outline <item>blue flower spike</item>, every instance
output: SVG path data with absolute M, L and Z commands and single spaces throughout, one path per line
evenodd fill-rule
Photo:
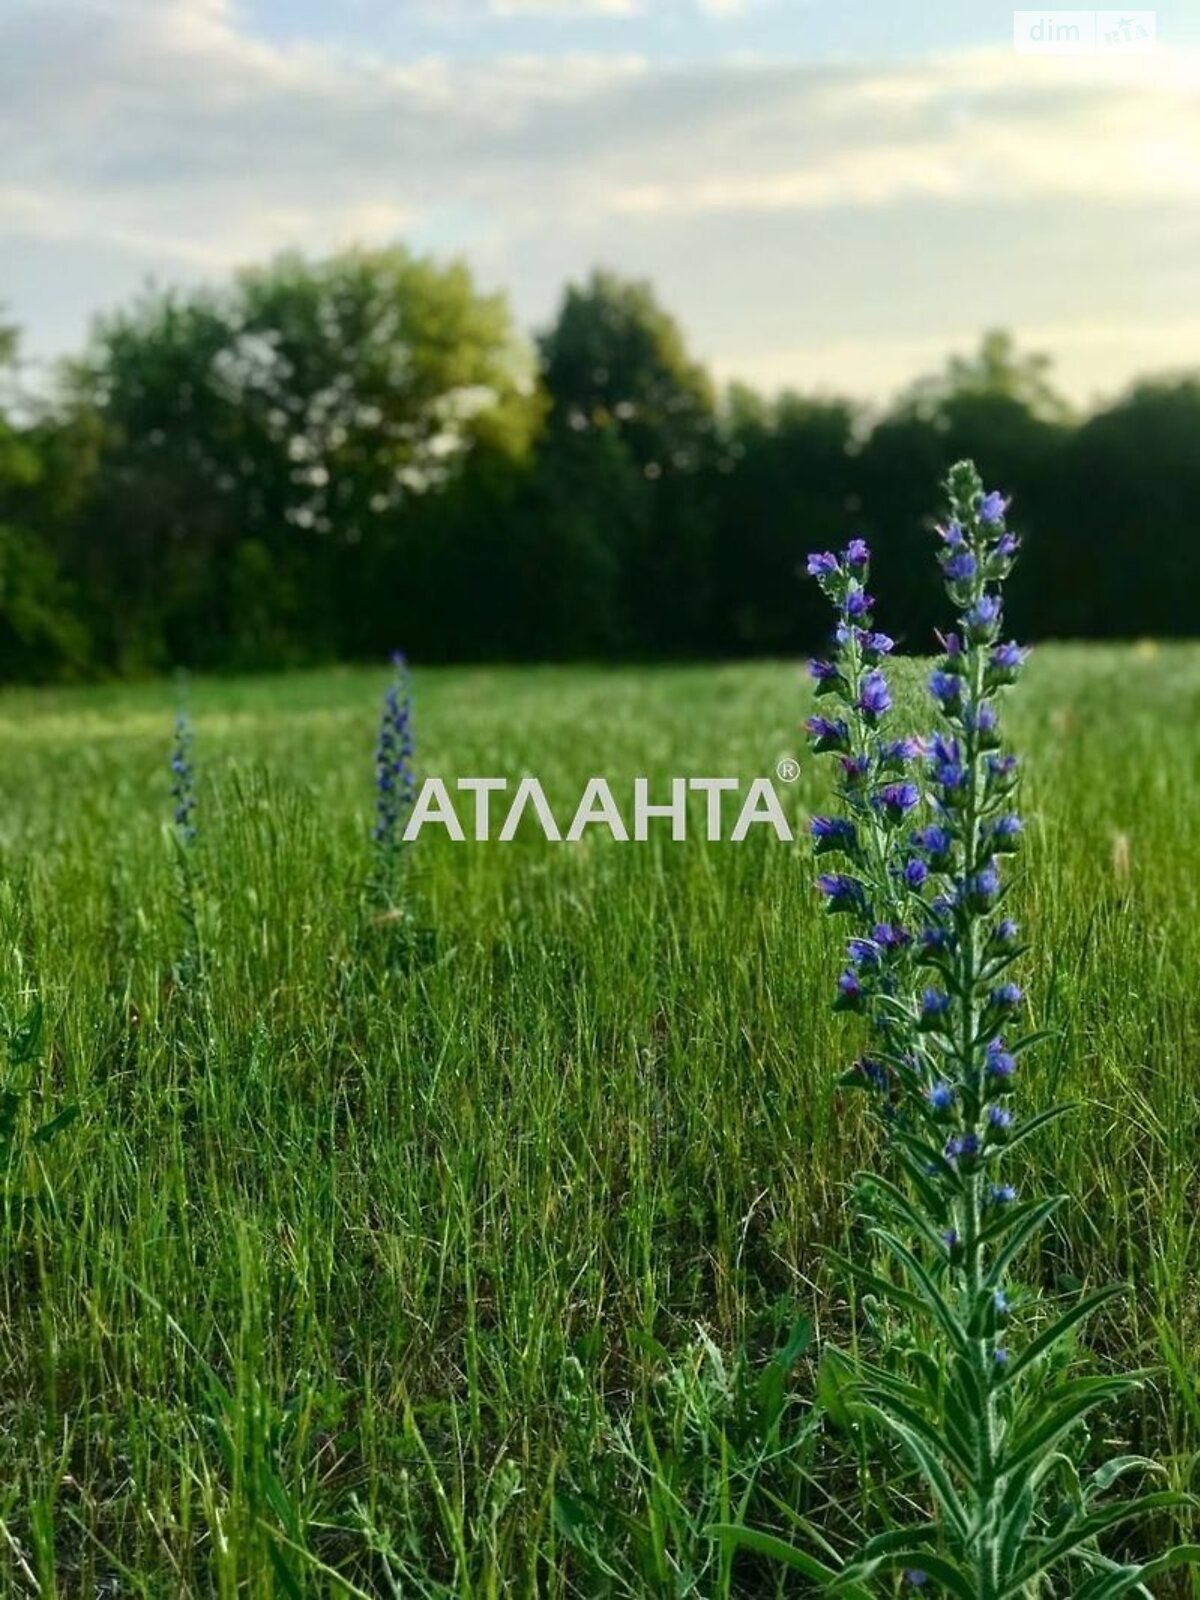
M 1004 1282 L 1005 1270 L 1058 1203 L 1022 1199 L 1007 1170 L 1025 1136 L 1068 1110 L 1056 1105 L 1023 1122 L 1017 1110 L 1026 1084 L 1021 1057 L 1037 1036 L 1013 1037 L 1027 998 L 1008 970 L 1021 953 L 1019 928 L 1006 906 L 1026 829 L 1015 802 L 1021 774 L 1017 757 L 1004 748 L 1000 706 L 1028 659 L 1026 649 L 1005 635 L 1003 589 L 1021 544 L 1008 525 L 1009 497 L 983 485 L 972 462 L 959 462 L 946 479 L 950 512 L 940 527 L 937 556 L 956 619 L 927 678 L 935 727 L 926 738 L 882 732 L 895 710 L 884 667 L 894 644 L 875 630 L 868 549 L 856 538 L 842 554 L 813 554 L 807 564 L 836 613 L 829 661 L 814 676 L 837 710 L 808 722 L 816 752 L 833 754 L 835 807 L 812 823 L 815 850 L 848 849 L 854 873 L 819 876 L 829 908 L 849 918 L 848 957 L 833 1002 L 873 1037 L 869 1054 L 839 1081 L 845 1088 L 869 1088 L 893 1172 L 886 1181 L 868 1172 L 859 1189 L 868 1232 L 891 1261 L 891 1278 L 871 1266 L 873 1291 L 913 1325 L 906 1343 L 922 1357 L 910 1374 L 863 1364 L 855 1376 L 856 1392 L 922 1476 L 934 1519 L 906 1534 L 893 1526 L 870 1538 L 839 1574 L 838 1586 L 882 1593 L 873 1580 L 899 1574 L 909 1587 L 973 1596 L 1147 1592 L 1143 1579 L 1200 1560 L 1200 1549 L 1186 1547 L 1121 1570 L 1123 1586 L 1101 1537 L 1111 1525 L 1187 1497 L 1159 1492 L 1131 1505 L 1104 1495 L 1107 1478 L 1068 1505 L 1045 1466 L 1046 1451 L 1021 1448 L 1043 1428 L 1053 1450 L 1099 1406 L 1136 1387 L 1137 1377 L 1094 1378 L 1068 1409 L 1060 1397 L 1075 1391 L 1040 1383 L 1035 1368 L 1068 1340 L 1104 1294 L 1026 1329 Z
M 193 761 L 192 757 L 193 731 L 190 719 L 181 711 L 176 717 L 173 746 L 170 765 L 173 820 L 178 838 L 184 845 L 191 845 L 197 837 L 198 831 L 195 818 L 197 804 Z

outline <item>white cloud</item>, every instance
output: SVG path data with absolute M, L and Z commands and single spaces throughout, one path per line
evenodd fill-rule
M 1084 75 L 1054 60 L 1033 73 L 1006 53 L 978 52 L 875 71 L 796 71 L 785 78 L 768 67 L 729 68 L 729 114 L 690 132 L 686 152 L 663 150 L 627 186 L 612 188 L 607 199 L 616 211 L 666 216 L 708 212 L 733 214 L 895 204 L 916 198 L 968 202 L 985 194 L 994 204 L 1057 195 L 1108 200 L 1157 198 L 1186 202 L 1200 196 L 1200 100 L 1195 56 L 1162 54 L 1149 72 L 1134 57 L 1118 72 L 1101 70 Z M 759 100 L 736 93 L 734 79 Z M 736 143 L 728 136 L 736 116 Z
M 563 22 L 588 19 L 597 16 L 634 17 L 647 15 L 652 12 L 695 13 L 721 19 L 730 19 L 743 16 L 763 0 L 410 0 L 429 16 L 445 15 L 449 7 L 454 12 L 483 10 L 495 17 L 504 18 L 526 16 L 552 17 Z
M 630 17 L 638 15 L 643 9 L 641 0 L 488 0 L 488 9 L 497 17 L 530 16 L 552 16 L 564 21 L 595 15 Z
M 815 331 L 830 349 L 885 306 L 893 340 L 943 339 L 941 330 L 1017 319 L 1059 327 L 1073 297 L 1094 324 L 1109 301 L 1127 324 L 1166 317 L 1191 307 L 1187 265 L 1200 247 L 1200 57 L 1179 51 L 1115 60 L 1019 58 L 1005 48 L 878 67 L 720 60 L 669 69 L 630 55 L 401 60 L 249 37 L 229 0 L 11 0 L 0 21 L 0 230 L 8 239 L 11 312 L 55 322 L 47 341 L 71 339 L 98 296 L 123 292 L 145 272 L 204 276 L 293 244 L 312 251 L 403 236 L 442 253 L 465 251 L 491 281 L 511 282 L 522 310 L 543 316 L 562 277 L 601 261 L 656 276 L 709 355 L 760 362 L 764 325 L 770 349 L 797 350 Z M 497 6 L 567 10 L 564 0 L 489 0 Z M 580 0 L 594 10 L 628 6 L 633 0 Z

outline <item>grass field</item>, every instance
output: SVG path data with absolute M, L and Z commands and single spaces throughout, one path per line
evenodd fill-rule
M 46 1025 L 22 1127 L 78 1102 L 82 1115 L 53 1142 L 23 1150 L 9 1179 L 35 1203 L 10 1205 L 0 1242 L 0 1593 L 7 1595 L 719 1595 L 776 1593 L 777 1571 L 722 1551 L 703 1528 L 742 1510 L 752 1522 L 842 1550 L 916 1487 L 897 1463 L 867 1466 L 816 1403 L 825 1341 L 887 1336 L 819 1248 L 846 1239 L 848 1180 L 871 1153 L 869 1123 L 831 1087 L 856 1050 L 855 1023 L 829 1014 L 838 930 L 820 915 L 808 851 L 755 828 L 746 842 L 452 843 L 428 829 L 414 849 L 413 911 L 434 934 L 418 958 L 396 959 L 395 925 L 376 926 L 360 909 L 373 799 L 370 757 L 383 674 L 347 672 L 189 686 L 199 780 L 202 984 L 171 984 L 183 938 L 166 792 L 174 697 L 169 685 L 0 696 L 0 1001 L 11 1026 L 40 998 Z M 1108 1419 L 1104 1443 L 1157 1454 L 1172 1485 L 1200 1487 L 1200 1237 L 1200 648 L 1042 649 L 1012 700 L 1007 731 L 1028 764 L 1019 915 L 1035 947 L 1021 969 L 1038 1025 L 1053 1030 L 1021 1088 L 1037 1104 L 1063 1093 L 1082 1102 L 1077 1118 L 1036 1146 L 1020 1182 L 1068 1190 L 1074 1203 L 1025 1275 L 1053 1293 L 1127 1277 L 1135 1291 L 1090 1327 L 1091 1359 L 1153 1369 L 1135 1407 Z M 635 775 L 769 775 L 785 753 L 804 757 L 800 781 L 780 791 L 799 829 L 827 782 L 801 747 L 809 691 L 792 664 L 646 671 L 417 671 L 418 767 L 444 776 L 535 773 L 568 818 L 587 776 L 603 774 L 627 797 Z M 760 1372 L 801 1320 L 781 1426 L 771 1427 Z

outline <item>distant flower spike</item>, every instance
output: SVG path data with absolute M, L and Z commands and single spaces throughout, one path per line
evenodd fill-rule
M 415 800 L 414 743 L 413 738 L 411 682 L 407 658 L 398 651 L 392 657 L 393 675 L 382 704 L 375 756 L 376 816 L 372 832 L 375 859 L 372 888 L 377 899 L 390 905 L 397 891 L 404 851 L 404 830 Z
M 414 754 L 410 677 L 406 658 L 400 651 L 392 656 L 393 678 L 384 696 L 376 753 L 376 822 L 372 836 L 377 845 L 390 848 L 395 846 L 415 797 L 415 779 L 412 760 Z
M 205 970 L 201 912 L 201 877 L 194 847 L 197 838 L 195 777 L 192 753 L 193 741 L 192 724 L 185 712 L 176 715 L 170 763 L 172 819 L 175 843 L 174 868 L 182 943 L 173 967 L 174 981 L 183 990 L 195 988 L 203 980 Z
M 171 757 L 171 797 L 173 804 L 173 820 L 178 836 L 183 843 L 190 844 L 196 839 L 198 830 L 195 823 L 196 801 L 192 756 L 193 734 L 191 723 L 186 714 L 181 712 L 176 718 L 174 744 Z

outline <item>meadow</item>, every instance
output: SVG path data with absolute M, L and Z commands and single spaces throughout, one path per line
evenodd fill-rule
M 385 673 L 352 671 L 0 695 L 0 1007 L 10 1038 L 40 1002 L 38 1049 L 10 1071 L 24 1133 L 76 1105 L 80 1114 L 52 1140 L 17 1143 L 0 1235 L 0 1593 L 25 1596 L 516 1595 L 712 1596 L 805 1593 L 802 1582 L 708 1537 L 708 1525 L 738 1516 L 838 1552 L 918 1493 L 910 1471 L 840 1427 L 826 1344 L 887 1338 L 879 1308 L 860 1303 L 824 1247 L 846 1248 L 851 1175 L 872 1157 L 873 1123 L 833 1084 L 857 1050 L 857 1023 L 829 1011 L 839 938 L 815 895 L 804 820 L 827 796 L 828 776 L 803 750 L 811 690 L 795 663 L 652 669 L 417 669 L 414 689 L 419 773 L 537 775 L 563 817 L 594 773 L 628 796 L 634 776 L 770 775 L 785 754 L 801 758 L 800 779 L 780 788 L 798 843 L 758 827 L 739 845 L 653 831 L 649 842 L 452 842 L 428 828 L 413 848 L 407 898 L 420 938 L 363 907 L 373 803 L 371 753 Z M 1089 1360 L 1150 1370 L 1095 1443 L 1157 1456 L 1170 1487 L 1195 1487 L 1200 1447 L 1200 1181 L 1200 647 L 1042 647 L 1010 700 L 1006 730 L 1027 761 L 1018 913 L 1033 942 L 1020 972 L 1046 1040 L 1029 1065 L 1033 1097 L 1077 1099 L 1079 1114 L 1029 1147 L 1030 1184 L 1073 1197 L 1023 1274 L 1054 1296 L 1124 1277 L 1133 1289 L 1088 1326 Z M 174 979 L 184 935 L 168 792 L 172 720 L 181 693 L 196 727 L 198 980 Z M 905 661 L 895 675 L 916 719 L 922 667 Z M 1153 1536 L 1200 1534 L 1186 1510 Z

